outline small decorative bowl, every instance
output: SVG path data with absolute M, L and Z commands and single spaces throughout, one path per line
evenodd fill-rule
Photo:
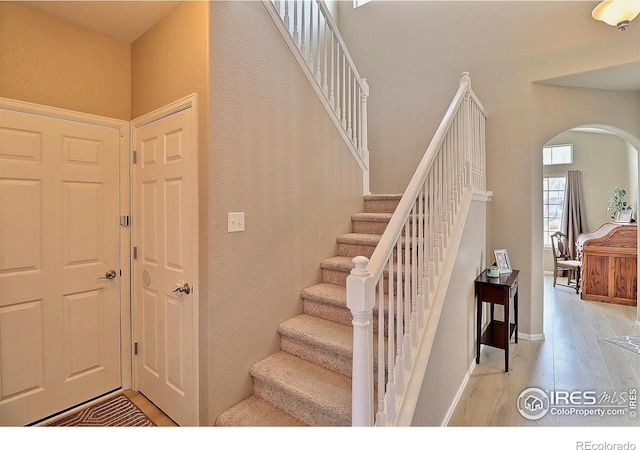
M 498 267 L 496 266 L 492 266 L 488 268 L 487 269 L 487 276 L 493 278 L 498 278 L 500 275 L 500 271 Z

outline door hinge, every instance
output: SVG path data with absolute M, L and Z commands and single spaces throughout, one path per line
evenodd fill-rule
M 138 355 L 138 343 L 136 343 L 138 342 L 134 343 L 134 355 Z
M 132 153 L 132 161 L 135 165 L 137 162 L 137 151 L 134 150 Z
M 130 216 L 128 215 L 122 215 L 120 221 L 120 225 L 124 227 L 129 227 L 130 225 Z
M 137 247 L 133 247 L 132 251 L 133 255 L 133 259 L 136 260 L 137 258 Z

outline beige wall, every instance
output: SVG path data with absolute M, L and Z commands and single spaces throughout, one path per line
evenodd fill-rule
M 637 162 L 637 151 L 619 137 L 609 134 L 604 134 L 569 131 L 560 134 L 549 141 L 547 145 L 574 144 L 574 157 L 573 164 L 550 166 L 543 166 L 543 175 L 564 175 L 569 170 L 580 170 L 585 201 L 585 208 L 587 225 L 585 232 L 594 231 L 603 224 L 613 220 L 604 214 L 608 201 L 616 186 L 623 187 L 628 193 L 626 198 L 629 203 L 637 204 L 637 187 L 638 183 Z M 553 271 L 552 251 L 547 247 L 544 251 L 544 271 Z
M 413 426 L 438 426 L 442 425 L 471 366 L 475 357 L 475 294 L 473 284 L 462 283 L 458 280 L 469 279 L 473 280 L 486 268 L 487 248 L 486 237 L 487 211 L 488 202 L 481 200 L 472 201 L 460 244 L 460 249 L 457 255 L 436 335 L 412 423 Z
M 13 99 L 125 120 L 129 120 L 131 87 L 130 79 L 131 57 L 129 44 L 63 20 L 28 6 L 13 2 L 0 2 L 0 96 Z
M 163 19 L 146 32 L 132 44 L 132 69 L 131 73 L 132 93 L 132 118 L 136 118 L 196 92 L 198 109 L 198 175 L 199 229 L 200 237 L 198 286 L 200 309 L 200 379 L 202 384 L 200 394 L 201 423 L 207 425 L 208 409 L 207 387 L 208 383 L 207 371 L 209 356 L 207 352 L 209 299 L 208 294 L 208 267 L 209 261 L 208 230 L 210 178 L 209 173 L 210 152 L 209 139 L 209 12 L 209 3 L 200 1 L 186 1 L 181 3 Z
M 213 423 L 218 414 L 249 395 L 252 387 L 249 371 L 251 365 L 279 349 L 278 323 L 301 313 L 300 290 L 321 281 L 320 260 L 335 255 L 337 234 L 351 232 L 351 214 L 363 210 L 361 172 L 316 95 L 261 2 L 243 2 L 212 2 L 211 7 L 211 137 L 209 233 L 209 294 L 208 379 L 201 382 L 210 393 L 209 424 Z M 227 212 L 245 212 L 246 230 L 241 233 L 227 233 Z
M 554 136 L 577 125 L 599 123 L 618 127 L 640 137 L 640 94 L 534 85 L 538 80 L 632 62 L 639 59 L 640 26 L 622 33 L 589 17 L 594 4 L 588 2 L 452 1 L 417 2 L 375 1 L 353 10 L 348 1 L 340 4 L 340 29 L 362 76 L 367 78 L 371 87 L 369 106 L 372 192 L 387 193 L 403 190 L 443 115 L 457 87 L 460 73 L 470 71 L 473 88 L 488 111 L 487 136 L 488 189 L 494 192 L 489 219 L 491 224 L 490 239 L 493 248 L 507 248 L 514 267 L 520 270 L 520 332 L 535 338 L 542 337 L 542 212 L 541 199 L 542 179 L 541 146 Z

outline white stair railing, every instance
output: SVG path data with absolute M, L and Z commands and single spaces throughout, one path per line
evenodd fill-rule
M 421 387 L 422 377 L 413 373 L 424 373 L 444 298 L 443 286 L 451 271 L 450 257 L 445 261 L 447 250 L 454 251 L 452 232 L 458 218 L 458 227 L 464 220 L 469 206 L 471 191 L 485 191 L 485 110 L 471 89 L 468 73 L 464 73 L 455 96 L 421 161 L 370 260 L 363 256 L 354 257 L 355 266 L 347 280 L 347 305 L 352 311 L 354 328 L 352 397 L 352 426 L 386 426 L 409 425 L 415 408 L 415 401 L 407 398 L 417 397 L 415 384 Z M 373 339 L 373 309 L 378 304 L 378 337 L 375 350 Z M 374 376 L 377 376 L 377 395 L 374 395 Z M 374 365 L 373 351 L 377 352 L 377 369 Z
M 366 80 L 360 76 L 325 2 L 321 0 L 262 0 L 264 4 L 318 95 L 363 173 L 363 186 L 365 195 L 369 193 L 369 154 L 367 142 L 367 99 L 369 95 L 369 87 Z

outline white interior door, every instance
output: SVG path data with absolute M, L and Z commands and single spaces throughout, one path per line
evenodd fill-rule
M 133 133 L 137 161 L 134 167 L 133 245 L 137 248 L 137 259 L 133 262 L 134 310 L 135 338 L 138 353 L 135 361 L 137 389 L 150 399 L 179 425 L 192 426 L 198 424 L 197 399 L 197 229 L 197 155 L 194 108 L 188 108 L 179 112 L 155 113 L 134 122 Z
M 0 425 L 20 426 L 29 423 L 121 387 L 120 330 L 119 199 L 119 158 L 120 134 L 118 129 L 8 110 L 0 108 Z

